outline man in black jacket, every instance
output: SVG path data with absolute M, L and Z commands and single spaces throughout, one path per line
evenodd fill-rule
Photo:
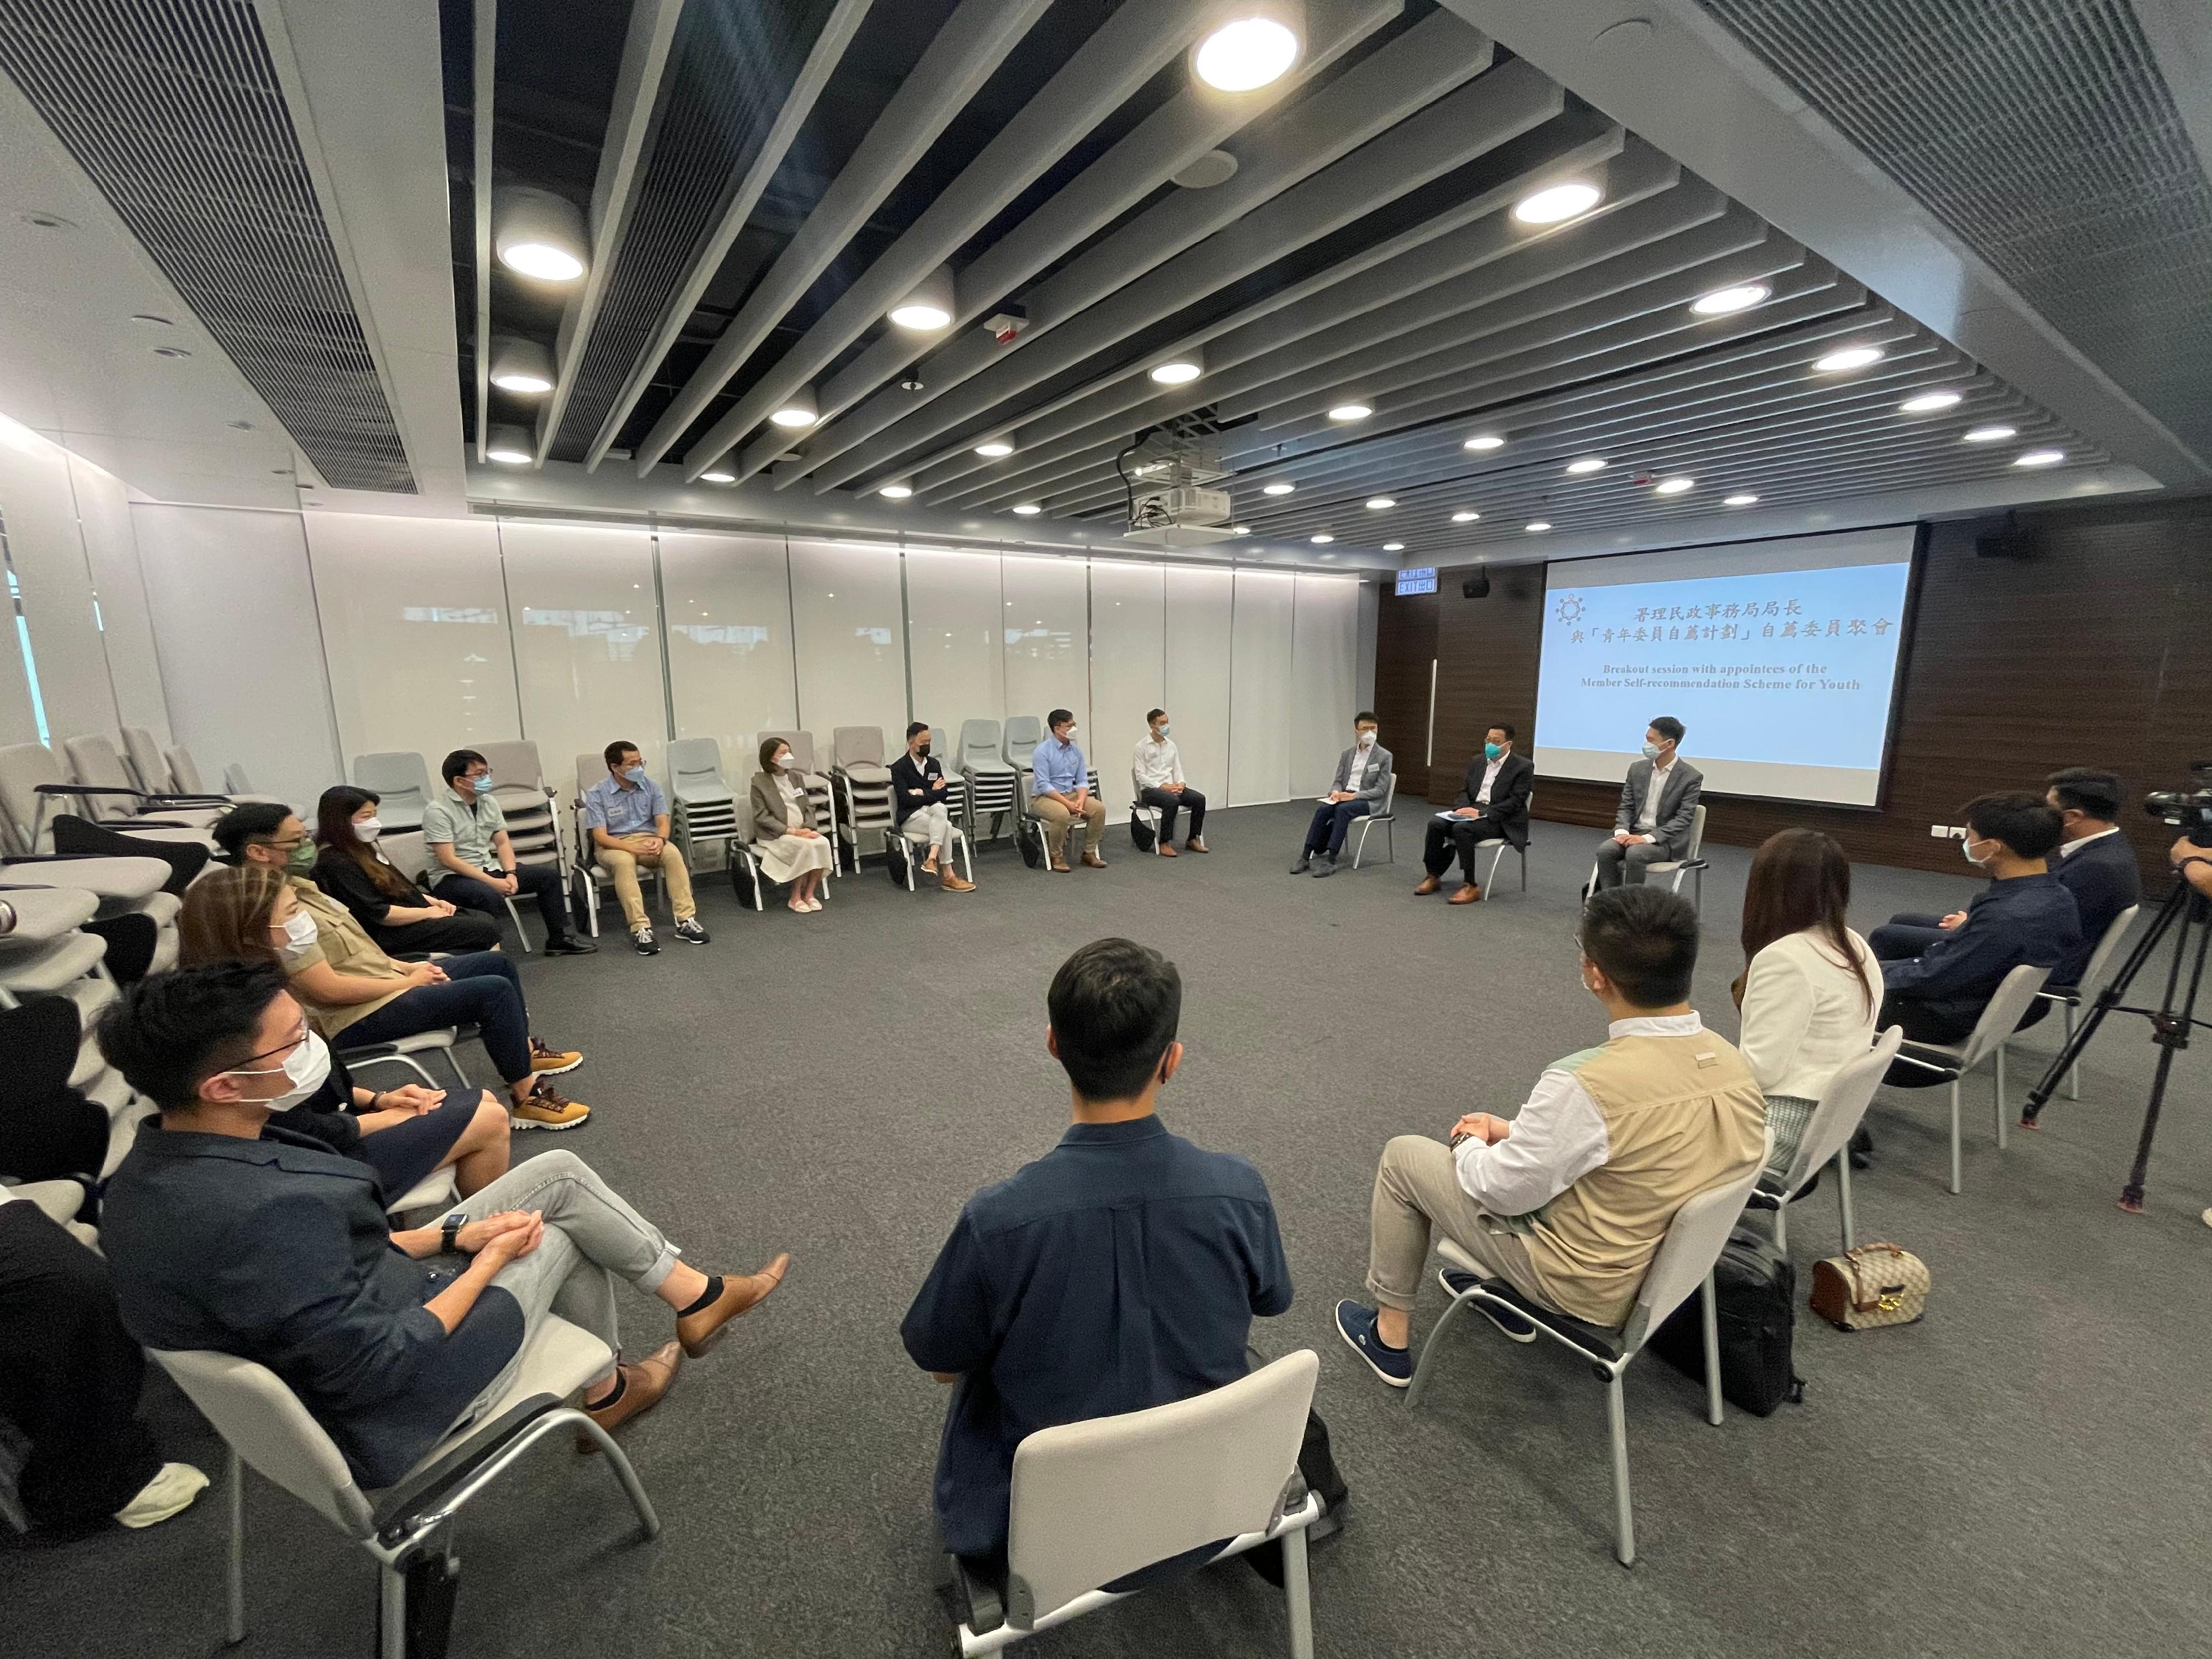
M 2074 767 L 2050 775 L 2046 800 L 2062 817 L 2062 840 L 2049 871 L 2074 896 L 2081 920 L 2081 942 L 2075 952 L 2052 970 L 2051 986 L 2076 986 L 2103 934 L 2123 911 L 2140 902 L 2142 878 L 2134 846 L 2116 823 L 2124 790 L 2115 775 L 2094 769 Z
M 944 890 L 956 892 L 973 891 L 975 884 L 960 877 L 954 867 L 953 846 L 963 839 L 962 830 L 951 821 L 948 784 L 941 761 L 932 754 L 931 729 L 927 722 L 916 720 L 907 728 L 907 751 L 890 767 L 895 825 L 908 843 L 927 849 L 921 871 L 924 876 L 937 876 Z
M 1456 848 L 1464 880 L 1449 902 L 1458 904 L 1473 902 L 1482 896 L 1474 872 L 1478 842 L 1502 838 L 1518 849 L 1526 848 L 1528 835 L 1528 807 L 1534 770 L 1532 763 L 1514 750 L 1515 728 L 1503 721 L 1489 726 L 1483 754 L 1469 762 L 1462 790 L 1448 811 L 1432 816 L 1427 831 L 1424 858 L 1426 877 L 1414 890 L 1419 896 L 1437 892 Z

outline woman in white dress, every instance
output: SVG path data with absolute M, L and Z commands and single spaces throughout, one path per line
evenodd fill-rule
M 1881 971 L 1866 941 L 1846 926 L 1851 869 L 1838 842 L 1822 831 L 1796 827 L 1777 833 L 1757 850 L 1747 880 L 1741 938 L 1747 965 L 1731 988 L 1741 1014 L 1738 1046 L 1765 1096 L 1775 1146 L 1761 1184 L 1773 1188 L 1785 1177 L 1818 1099 L 1839 1068 L 1869 1048 L 1882 996 Z
M 812 824 L 812 811 L 787 742 L 767 737 L 760 745 L 761 771 L 750 781 L 750 802 L 754 821 L 755 852 L 763 873 L 771 880 L 793 884 L 788 908 L 800 914 L 820 911 L 823 907 L 816 892 L 834 854 L 831 844 Z

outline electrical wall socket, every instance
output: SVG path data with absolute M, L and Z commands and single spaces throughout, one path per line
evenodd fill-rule
M 1932 838 L 1965 840 L 1967 836 L 1966 827 L 1937 824 L 1930 824 L 1929 832 Z

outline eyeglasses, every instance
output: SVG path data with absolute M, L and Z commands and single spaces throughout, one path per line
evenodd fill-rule
M 295 1035 L 286 1041 L 269 1049 L 244 1057 L 238 1066 L 225 1070 L 235 1071 L 252 1061 L 286 1053 L 296 1048 L 307 1042 L 310 1034 L 309 1022 L 304 1015 Z

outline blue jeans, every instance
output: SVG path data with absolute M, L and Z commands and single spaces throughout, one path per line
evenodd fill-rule
M 502 1079 L 512 1085 L 532 1076 L 526 1008 L 514 961 L 499 951 L 483 951 L 449 957 L 438 964 L 448 975 L 448 982 L 413 988 L 343 1030 L 336 1046 L 385 1042 L 445 1027 L 470 1024 L 477 1024 L 483 1047 Z
M 1352 822 L 1357 817 L 1370 815 L 1373 804 L 1363 799 L 1335 803 L 1322 802 L 1317 807 L 1309 828 L 1304 849 L 1306 857 L 1324 850 L 1332 860 L 1340 855 Z

